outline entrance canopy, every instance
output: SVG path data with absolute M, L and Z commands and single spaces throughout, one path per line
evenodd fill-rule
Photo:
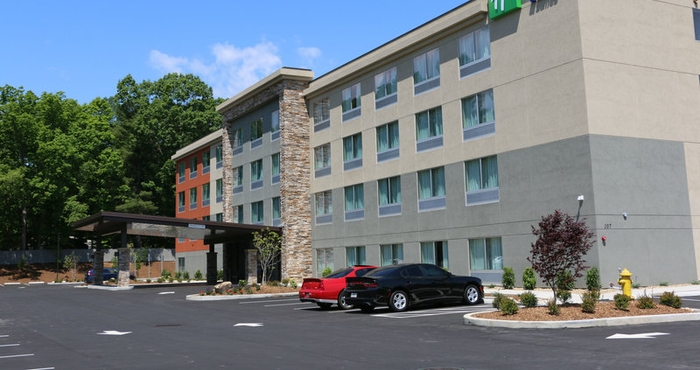
M 198 220 L 159 216 L 155 216 L 114 212 L 101 212 L 75 222 L 71 226 L 77 231 L 90 232 L 100 236 L 104 236 L 117 233 L 125 233 L 129 235 L 135 235 L 178 238 L 185 238 L 203 240 L 205 244 L 211 244 L 222 243 L 243 236 L 248 236 L 254 232 L 268 228 L 273 232 L 281 233 L 281 227 Z

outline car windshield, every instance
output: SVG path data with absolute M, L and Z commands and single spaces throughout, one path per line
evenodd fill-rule
M 351 267 L 347 267 L 339 270 L 337 270 L 331 273 L 330 275 L 326 276 L 326 278 L 339 278 L 344 277 L 350 273 L 353 269 Z

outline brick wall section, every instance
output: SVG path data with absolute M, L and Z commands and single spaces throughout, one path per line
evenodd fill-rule
M 236 211 L 232 205 L 234 168 L 240 165 L 233 163 L 233 152 L 231 144 L 233 140 L 231 126 L 235 119 L 276 97 L 279 101 L 280 123 L 280 193 L 281 219 L 283 226 L 282 257 L 282 278 L 293 278 L 298 281 L 313 275 L 313 258 L 311 240 L 311 216 L 310 187 L 311 183 L 309 142 L 310 136 L 310 124 L 305 100 L 302 94 L 308 83 L 294 80 L 284 80 L 245 100 L 223 113 L 223 135 L 222 139 L 223 151 L 223 217 L 225 222 L 232 222 L 237 219 Z

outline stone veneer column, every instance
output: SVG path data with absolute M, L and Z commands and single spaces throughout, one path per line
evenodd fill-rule
M 280 194 L 281 219 L 283 226 L 283 249 L 281 258 L 282 268 L 282 278 L 294 279 L 300 283 L 304 277 L 313 276 L 313 258 L 311 238 L 311 213 L 310 190 L 311 183 L 310 138 L 310 123 L 306 103 L 302 93 L 308 85 L 302 81 L 283 81 L 283 88 L 279 95 L 280 117 Z
M 254 284 L 258 283 L 257 278 L 257 259 L 258 253 L 256 249 L 245 249 L 246 259 L 246 272 L 247 280 L 249 284 Z

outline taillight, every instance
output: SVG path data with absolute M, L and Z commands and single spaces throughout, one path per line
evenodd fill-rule
M 378 287 L 378 284 L 374 281 L 369 282 L 365 281 L 361 282 L 359 282 L 359 285 L 361 285 L 366 288 L 374 288 Z

